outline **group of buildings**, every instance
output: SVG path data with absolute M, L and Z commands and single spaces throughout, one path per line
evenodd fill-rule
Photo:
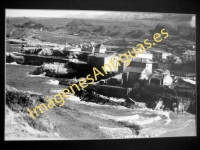
M 124 87 L 132 87 L 134 82 L 137 80 L 144 80 L 144 79 L 149 81 L 149 83 L 154 83 L 154 84 L 171 86 L 172 85 L 174 80 L 170 73 L 170 69 L 165 68 L 159 66 L 157 61 L 159 60 L 163 60 L 171 62 L 174 60 L 176 60 L 172 62 L 181 62 L 183 61 L 179 57 L 165 51 L 152 49 L 153 50 L 145 51 L 146 52 L 140 54 L 135 58 L 134 59 L 130 57 L 129 59 L 131 60 L 130 64 L 126 67 L 125 65 L 119 66 L 111 71 L 107 67 L 107 72 L 113 73 L 113 72 L 121 74 L 120 78 L 115 79 L 115 77 L 110 79 L 117 80 L 119 80 Z M 87 62 L 87 64 L 91 65 L 95 67 L 99 68 L 110 62 L 113 58 L 113 56 L 119 57 L 119 54 L 114 53 L 110 54 L 106 53 L 106 48 L 103 44 L 99 44 L 95 46 L 95 48 L 92 54 L 88 55 Z M 189 50 L 185 52 L 181 58 L 186 62 L 195 60 L 195 51 L 191 51 Z
M 163 51 L 164 50 L 155 49 L 151 49 L 138 54 L 136 58 L 132 59 L 134 58 L 129 57 L 130 63 L 130 65 L 126 66 L 125 64 L 121 65 L 116 68 L 112 68 L 112 72 L 109 68 L 105 68 L 108 73 L 112 73 L 121 74 L 121 77 L 117 79 L 111 78 L 114 80 L 120 80 L 124 87 L 128 87 L 132 86 L 135 81 L 138 80 L 148 80 L 150 84 L 151 83 L 162 85 L 166 85 L 170 86 L 173 82 L 173 78 L 171 77 L 169 69 L 169 65 L 171 66 L 172 62 L 174 63 L 181 64 L 182 62 L 195 61 L 195 51 L 188 50 L 183 53 L 182 56 L 176 56 L 171 53 Z M 55 46 L 54 48 L 55 50 L 60 49 L 71 52 L 76 53 L 87 53 L 86 57 L 87 65 L 89 65 L 93 67 L 100 68 L 106 64 L 110 64 L 109 63 L 112 59 L 116 66 L 118 65 L 116 61 L 115 62 L 113 56 L 119 58 L 120 54 L 121 53 L 115 51 L 109 50 L 107 50 L 106 46 L 102 44 L 96 44 L 92 43 L 87 45 L 82 44 L 74 45 L 70 45 L 66 43 L 66 45 L 60 46 Z M 29 49 L 37 49 L 32 45 L 27 45 L 30 47 L 24 47 L 24 50 Z M 158 63 L 161 61 L 162 59 L 162 63 Z M 14 41 L 9 41 L 12 42 Z

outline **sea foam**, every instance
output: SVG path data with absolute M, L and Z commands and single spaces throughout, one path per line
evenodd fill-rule
M 55 85 L 59 85 L 59 82 L 60 81 L 51 79 L 46 82 L 44 83 Z

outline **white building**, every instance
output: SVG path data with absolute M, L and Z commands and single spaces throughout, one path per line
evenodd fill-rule
M 103 67 L 101 66 L 105 66 L 104 69 L 108 72 L 117 72 L 118 70 L 118 66 L 119 68 L 117 60 L 113 57 L 113 53 L 112 55 L 109 54 L 95 53 L 93 54 L 88 55 L 87 60 L 87 64 L 97 68 L 99 69 Z M 113 63 L 116 67 L 117 68 L 112 67 L 112 64 L 111 66 L 110 62 L 112 59 Z M 110 69 L 106 64 L 110 65 L 110 66 L 112 70 L 110 70 Z M 115 55 L 114 53 L 115 57 L 118 57 Z
M 196 51 L 187 50 L 184 54 L 183 52 L 183 61 L 192 61 L 196 60 L 195 54 L 196 56 Z
M 81 52 L 81 48 L 77 47 L 67 46 L 69 47 L 65 47 L 64 49 L 65 51 L 76 52 Z
M 153 59 L 153 54 L 149 53 L 151 52 L 145 51 L 137 55 L 138 58 L 143 58 L 151 60 Z
M 167 56 L 169 56 L 173 54 L 160 50 L 152 49 L 154 50 L 150 50 L 150 51 L 153 55 L 153 58 L 156 59 L 167 59 Z
M 92 48 L 92 52 L 99 53 L 105 53 L 106 51 L 106 46 L 105 46 L 102 44 L 98 44 L 96 45 L 95 46 L 93 50 Z

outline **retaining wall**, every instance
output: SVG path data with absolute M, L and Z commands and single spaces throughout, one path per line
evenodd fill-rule
M 132 89 L 133 88 L 126 88 L 115 86 L 105 85 L 89 84 L 88 85 L 85 89 L 88 90 L 96 89 L 98 92 L 98 93 L 106 96 L 117 97 L 123 97 L 123 98 L 127 97 Z

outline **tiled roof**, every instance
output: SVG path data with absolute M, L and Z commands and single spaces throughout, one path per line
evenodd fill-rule
M 151 77 L 151 78 L 156 79 L 162 79 L 166 76 L 163 75 L 158 73 L 154 73 Z
M 128 67 L 122 72 L 124 73 L 131 72 L 140 73 L 146 68 L 136 67 Z
M 154 63 L 148 59 L 144 58 L 139 58 L 137 57 L 131 60 L 135 62 L 148 63 Z
M 168 69 L 156 69 L 156 71 L 163 73 Z
M 153 71 L 158 74 L 165 74 L 167 70 L 169 73 L 169 70 L 167 69 L 157 69 Z

